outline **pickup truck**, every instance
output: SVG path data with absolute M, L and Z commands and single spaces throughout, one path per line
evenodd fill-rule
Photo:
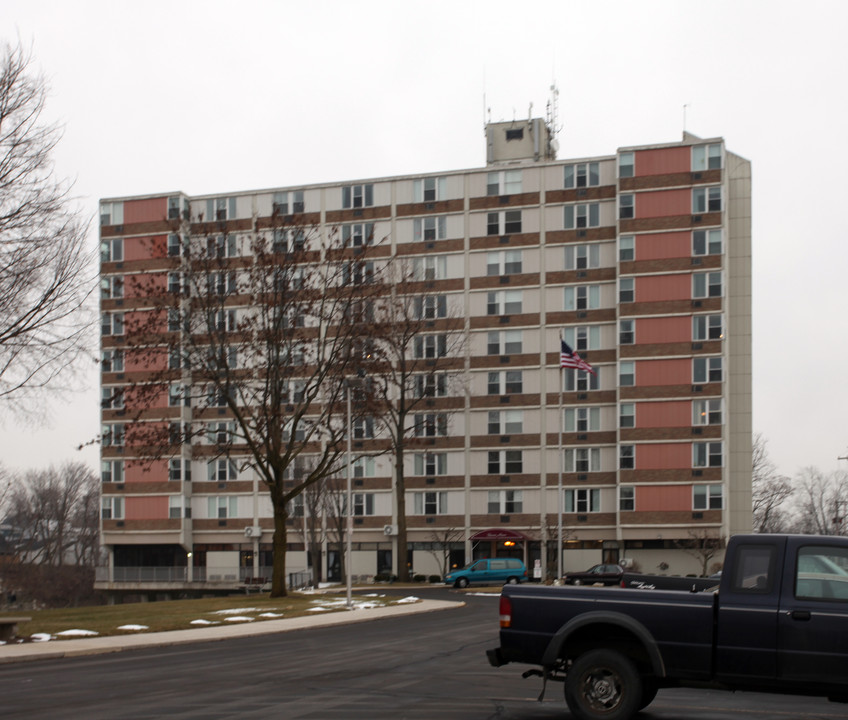
M 700 591 L 660 590 L 611 587 L 515 585 L 505 586 L 500 598 L 500 646 L 486 652 L 493 667 L 514 663 L 538 666 L 523 675 L 543 677 L 542 700 L 548 680 L 563 681 L 566 702 L 573 716 L 581 720 L 625 720 L 651 703 L 660 688 L 684 686 L 823 696 L 838 702 L 848 702 L 848 538 L 828 536 L 770 535 L 740 535 L 729 538 L 722 575 L 716 588 Z

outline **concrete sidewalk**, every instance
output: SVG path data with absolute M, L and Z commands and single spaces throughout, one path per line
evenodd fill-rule
M 0 664 L 118 652 L 147 647 L 158 647 L 264 635 L 304 629 L 327 627 L 462 607 L 466 603 L 435 600 L 424 600 L 414 603 L 366 609 L 344 610 L 317 615 L 302 616 L 286 619 L 266 620 L 174 631 L 131 634 L 81 639 L 55 640 L 44 642 L 13 643 L 0 646 Z

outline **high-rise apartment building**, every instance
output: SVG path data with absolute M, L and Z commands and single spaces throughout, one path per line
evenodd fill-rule
M 143 313 L 145 287 L 167 281 L 182 238 L 172 232 L 177 219 L 193 234 L 199 212 L 226 227 L 227 256 L 244 253 L 248 239 L 276 210 L 301 214 L 321 232 L 341 227 L 345 232 L 383 238 L 390 257 L 404 256 L 425 269 L 433 289 L 467 321 L 464 391 L 442 423 L 436 398 L 430 445 L 408 450 L 405 460 L 409 558 L 397 558 L 392 458 L 388 454 L 358 461 L 354 479 L 353 575 L 366 576 L 396 571 L 399 562 L 409 562 L 416 573 L 439 574 L 443 550 L 454 565 L 479 557 L 510 555 L 555 572 L 555 542 L 561 512 L 565 570 L 628 558 L 644 571 L 693 572 L 701 567 L 680 545 L 724 539 L 751 526 L 751 163 L 727 150 L 721 138 L 703 139 L 684 133 L 682 142 L 621 148 L 609 156 L 557 160 L 544 120 L 488 124 L 486 168 L 194 197 L 173 193 L 107 199 L 101 202 L 102 421 L 102 535 L 110 565 L 98 577 L 99 588 L 157 590 L 222 587 L 269 573 L 273 524 L 262 484 L 252 473 L 188 447 L 147 467 L 131 462 L 138 450 L 124 438 L 132 395 L 120 391 L 148 371 L 125 358 L 124 327 L 133 314 Z M 288 569 L 305 571 L 309 562 L 299 518 L 290 520 Z M 594 367 L 596 375 L 559 367 L 561 338 Z M 320 565 L 331 579 L 339 574 L 337 547 L 325 537 Z

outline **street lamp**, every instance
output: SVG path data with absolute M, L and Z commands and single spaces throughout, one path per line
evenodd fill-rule
M 352 485 L 352 420 L 351 397 L 351 386 L 350 381 L 346 379 L 346 402 L 347 424 L 347 452 L 346 495 L 347 518 L 346 529 L 346 555 L 347 559 L 346 576 L 346 605 L 348 609 L 352 609 L 352 542 L 353 520 Z

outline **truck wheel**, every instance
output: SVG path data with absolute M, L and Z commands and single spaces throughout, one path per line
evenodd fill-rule
M 519 581 L 518 578 L 513 576 L 514 577 L 509 577 L 506 582 L 506 584 L 515 585 L 513 584 L 518 584 Z
M 637 709 L 641 710 L 650 705 L 657 695 L 659 688 L 658 684 L 655 678 L 651 677 L 646 677 L 642 679 L 642 694 L 640 702 Z
M 572 714 L 579 720 L 626 720 L 639 710 L 643 697 L 643 686 L 642 679 L 631 661 L 618 651 L 599 649 L 587 652 L 581 655 L 574 661 L 565 678 L 565 699 Z
M 469 583 L 469 581 L 465 578 L 458 578 L 454 584 L 455 587 L 462 589 L 467 587 Z
M 572 584 L 576 586 L 582 585 L 582 581 L 579 579 L 574 579 Z

